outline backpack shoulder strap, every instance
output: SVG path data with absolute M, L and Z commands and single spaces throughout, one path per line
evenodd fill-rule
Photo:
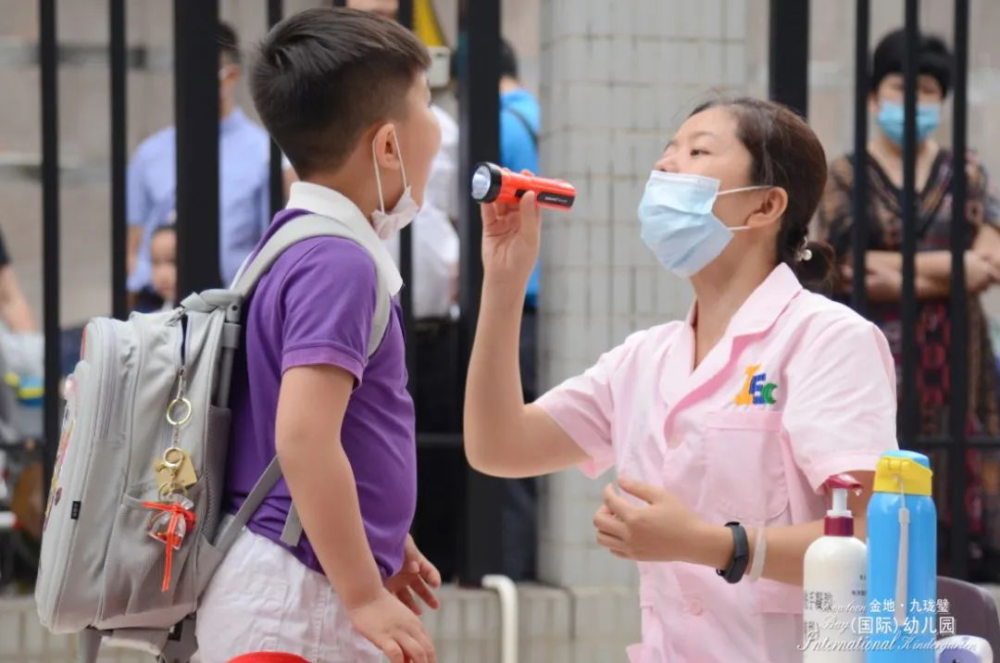
M 250 295 L 260 279 L 286 250 L 298 242 L 315 237 L 337 237 L 350 240 L 362 247 L 374 259 L 372 251 L 346 223 L 333 218 L 310 214 L 298 217 L 289 221 L 270 238 L 253 258 L 244 267 L 237 276 L 231 289 L 239 294 L 244 299 Z M 391 300 L 382 271 L 376 261 L 377 289 L 376 306 L 367 348 L 369 358 L 375 353 L 384 337 L 390 318 Z
M 538 135 L 532 125 L 524 114 L 511 106 L 507 106 L 501 110 L 507 112 L 520 122 L 528 133 L 532 143 L 536 150 L 538 149 Z

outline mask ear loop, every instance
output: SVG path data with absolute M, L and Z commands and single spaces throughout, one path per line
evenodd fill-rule
M 376 141 L 374 138 L 371 146 L 379 199 L 380 211 L 384 214 L 385 208 L 380 175 L 380 169 L 378 165 L 375 146 Z M 393 136 L 394 142 L 400 162 L 401 173 L 404 187 L 404 192 L 408 185 L 404 162 L 402 156 L 397 133 L 393 129 Z
M 773 185 L 755 185 L 753 186 L 743 187 L 719 192 L 716 194 L 716 198 L 723 195 L 758 190 L 774 188 Z M 744 225 L 732 227 L 728 226 L 726 227 L 732 232 L 747 231 L 752 229 L 745 225 L 744 221 Z
M 719 192 L 716 195 L 716 197 L 724 195 L 743 192 L 750 191 L 774 188 L 773 185 L 754 185 L 752 186 L 742 187 Z
M 379 200 L 380 210 L 384 215 L 385 212 L 385 208 L 382 189 L 382 185 L 380 175 L 380 169 L 377 160 L 375 145 L 377 139 L 373 139 L 371 146 L 373 159 L 373 167 L 374 165 Z
M 403 157 L 402 157 L 400 145 L 398 139 L 398 135 L 394 129 L 393 134 L 394 142 L 397 152 L 398 157 L 400 162 L 401 173 L 404 187 L 404 190 L 408 188 L 408 184 Z

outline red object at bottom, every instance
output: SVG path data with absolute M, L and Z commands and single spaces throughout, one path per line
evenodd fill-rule
M 229 663 L 311 663 L 306 659 L 293 654 L 278 652 L 259 652 L 241 655 L 230 660 Z

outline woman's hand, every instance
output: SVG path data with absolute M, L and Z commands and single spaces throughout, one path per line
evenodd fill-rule
M 624 492 L 639 499 L 643 504 L 638 506 L 621 496 L 609 484 L 604 491 L 604 503 L 595 515 L 593 522 L 597 530 L 597 542 L 619 557 L 639 561 L 681 561 L 723 568 L 732 554 L 732 537 L 724 527 L 714 527 L 706 522 L 665 489 L 619 477 L 618 484 Z
M 385 582 L 386 589 L 393 594 L 416 615 L 422 615 L 422 610 L 410 591 L 415 592 L 427 606 L 434 610 L 439 609 L 440 604 L 433 591 L 441 586 L 441 575 L 434 565 L 420 552 L 411 536 L 407 535 L 404 562 L 402 570 Z
M 534 192 L 527 192 L 517 205 L 502 203 L 487 203 L 481 205 L 483 228 L 482 255 L 485 275 L 490 278 L 504 280 L 526 285 L 538 257 L 540 240 L 540 219 Z

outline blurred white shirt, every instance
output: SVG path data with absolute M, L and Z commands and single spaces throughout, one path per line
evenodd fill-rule
M 441 129 L 441 146 L 432 164 L 421 210 L 412 223 L 413 271 L 410 286 L 413 291 L 414 318 L 448 318 L 457 295 L 459 252 L 459 237 L 452 220 L 458 216 L 458 151 L 459 129 L 454 119 L 438 106 L 432 104 L 432 109 L 438 119 Z M 399 265 L 399 234 L 385 241 L 387 246 Z

